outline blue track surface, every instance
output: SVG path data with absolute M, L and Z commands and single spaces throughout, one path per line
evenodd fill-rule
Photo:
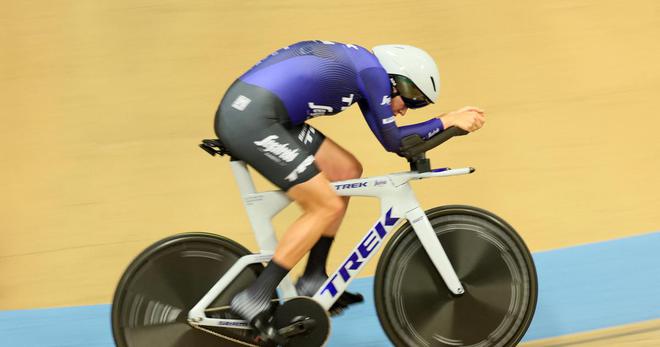
M 538 271 L 539 283 L 539 299 L 536 316 L 524 340 L 538 339 L 660 318 L 660 232 L 633 237 L 538 253 L 534 255 Z M 109 321 L 110 309 L 109 304 L 77 307 L 10 311 L 0 311 L 0 346 L 15 347 L 48 347 L 52 346 L 89 347 L 113 347 Z M 372 278 L 363 278 L 353 281 L 351 289 L 365 294 L 366 303 L 350 309 L 343 316 L 333 319 L 333 332 L 329 346 L 385 346 L 390 344 L 380 326 L 375 311 L 371 286 Z

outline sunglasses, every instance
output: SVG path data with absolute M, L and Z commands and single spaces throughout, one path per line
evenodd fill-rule
M 426 106 L 433 102 L 422 93 L 409 78 L 399 75 L 390 75 L 393 87 L 393 92 L 391 96 L 393 98 L 397 96 L 401 96 L 405 104 L 409 108 L 414 109 Z

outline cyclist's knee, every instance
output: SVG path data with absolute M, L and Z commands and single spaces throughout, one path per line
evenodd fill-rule
M 350 161 L 347 165 L 333 175 L 336 177 L 332 177 L 332 180 L 335 181 L 353 179 L 360 178 L 363 172 L 363 168 L 360 162 L 355 159 Z
M 316 154 L 316 161 L 318 166 L 327 176 L 329 180 L 334 181 L 353 179 L 361 177 L 363 170 L 361 164 L 354 155 L 331 140 L 326 138 Z
M 361 177 L 363 172 L 363 168 L 360 162 L 356 160 L 351 164 L 351 165 L 346 171 L 346 175 L 349 176 L 343 179 L 354 179 L 359 178 Z
M 323 206 L 322 208 L 326 218 L 330 220 L 334 221 L 342 217 L 346 208 L 346 202 L 338 196 L 334 195 L 323 201 Z
M 323 174 L 319 174 L 310 180 L 295 186 L 289 190 L 288 195 L 296 201 L 301 206 L 305 213 L 309 213 L 314 214 L 326 219 L 335 219 L 342 215 L 345 208 L 345 203 L 335 192 L 331 187 L 328 179 Z
M 333 221 L 342 216 L 347 204 L 338 196 L 334 194 L 324 194 L 314 197 L 313 201 L 299 202 L 305 213 L 311 214 L 317 216 L 322 220 Z

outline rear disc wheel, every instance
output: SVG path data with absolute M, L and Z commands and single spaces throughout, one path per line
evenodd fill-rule
M 198 233 L 187 233 L 173 236 L 159 241 L 142 252 L 129 266 L 122 277 L 115 292 L 112 307 L 112 327 L 114 340 L 118 347 L 187 347 L 191 346 L 200 347 L 236 346 L 243 345 L 194 328 L 188 324 L 188 312 L 239 258 L 250 253 L 247 249 L 230 240 L 214 234 Z M 264 267 L 260 264 L 254 264 L 247 267 L 217 299 L 208 308 L 227 306 L 234 295 L 252 283 Z M 254 336 L 250 330 L 222 328 L 208 328 L 214 332 L 255 345 Z M 227 309 L 216 312 L 208 311 L 207 316 L 215 318 L 236 318 Z

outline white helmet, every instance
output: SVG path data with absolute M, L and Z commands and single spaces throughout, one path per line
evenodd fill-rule
M 373 46 L 373 53 L 377 58 L 394 83 L 398 93 L 409 108 L 417 108 L 425 106 L 436 101 L 438 97 L 440 82 L 440 76 L 436 65 L 433 59 L 428 53 L 423 50 L 413 46 L 396 44 Z

